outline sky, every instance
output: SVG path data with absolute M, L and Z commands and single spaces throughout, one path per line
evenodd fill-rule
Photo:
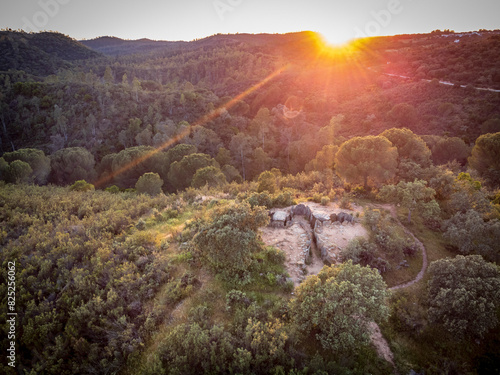
M 308 30 L 320 32 L 330 43 L 339 44 L 354 38 L 369 36 L 424 33 L 439 29 L 449 29 L 457 31 L 470 31 L 482 29 L 500 29 L 500 0 L 494 0 L 273 0 L 98 0 L 0 0 L 0 28 L 23 29 L 27 31 L 51 30 L 60 32 L 79 40 L 108 35 L 125 39 L 184 40 L 189 41 L 220 33 L 282 33 Z

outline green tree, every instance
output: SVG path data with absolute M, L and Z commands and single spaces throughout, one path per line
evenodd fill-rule
M 15 160 L 9 165 L 8 176 L 8 181 L 16 184 L 23 183 L 28 183 L 32 181 L 31 176 L 33 171 L 29 164 L 23 161 L 19 160 Z
M 271 194 L 275 193 L 275 192 L 277 188 L 276 181 L 276 177 L 273 173 L 269 171 L 265 171 L 260 174 L 258 180 L 258 192 L 260 193 L 266 191 L 270 193 Z
M 219 149 L 217 155 L 215 158 L 216 160 L 219 164 L 222 167 L 226 165 L 230 164 L 231 160 L 231 155 L 230 151 L 223 147 L 222 147 L 220 148 Z
M 141 176 L 136 183 L 135 188 L 139 194 L 140 193 L 148 194 L 154 196 L 162 193 L 163 180 L 161 178 L 157 173 L 148 172 Z
M 378 182 L 384 182 L 394 177 L 396 172 L 398 153 L 396 149 L 387 138 L 379 136 L 368 136 L 366 137 L 356 137 L 349 140 L 342 144 L 335 157 L 335 168 L 338 174 L 348 182 L 357 183 L 363 183 L 366 189 L 368 186 L 368 179 Z
M 2 156 L 0 159 L 0 181 L 3 181 L 8 182 L 9 174 L 9 162 L 8 164 Z
M 395 105 L 388 113 L 389 120 L 395 122 L 398 126 L 403 127 L 411 127 L 415 125 L 418 120 L 418 116 L 417 112 L 414 107 L 410 104 L 406 103 L 401 103 Z
M 226 178 L 226 181 L 230 183 L 232 182 L 241 183 L 243 180 L 240 173 L 239 172 L 236 168 L 231 165 L 227 164 L 223 166 L 221 170 L 224 174 Z
M 500 221 L 497 219 L 487 221 L 483 220 L 481 214 L 474 210 L 470 210 L 465 213 L 457 213 L 450 219 L 445 222 L 445 230 L 444 237 L 450 241 L 453 245 L 457 247 L 459 252 L 464 255 L 473 254 L 479 254 L 491 261 L 500 261 Z
M 380 191 L 379 198 L 384 201 L 397 203 L 408 209 L 408 222 L 411 223 L 411 213 L 416 210 L 418 212 L 425 218 L 430 218 L 439 215 L 440 211 L 439 205 L 434 198 L 436 194 L 433 188 L 427 187 L 427 182 L 422 180 L 416 180 L 413 182 L 401 182 L 396 185 L 385 185 Z
M 482 133 L 495 133 L 500 132 L 500 118 L 493 118 L 486 121 L 481 125 L 481 129 Z
M 199 152 L 204 153 L 215 156 L 217 154 L 217 150 L 221 147 L 222 143 L 220 137 L 212 130 L 202 126 L 197 125 L 192 127 L 191 132 L 191 136 L 188 142 L 192 144 L 196 147 Z
M 290 303 L 291 316 L 301 331 L 316 338 L 326 350 L 332 350 L 336 352 L 349 352 L 356 349 L 360 346 L 369 343 L 369 331 L 367 325 L 374 321 L 378 323 L 387 320 L 389 312 L 385 302 L 387 295 L 386 285 L 377 270 L 353 264 L 351 260 L 346 263 L 329 267 L 324 267 L 318 275 L 308 277 L 296 290 L 296 296 Z
M 428 269 L 431 277 L 428 283 L 429 297 L 429 318 L 431 322 L 439 324 L 456 337 L 460 339 L 464 339 L 477 337 L 481 338 L 491 329 L 497 326 L 498 322 L 497 310 L 500 306 L 500 272 L 497 266 L 487 262 L 479 255 L 464 256 L 460 255 L 453 259 L 443 259 L 433 262 Z
M 134 187 L 139 178 L 144 174 L 148 172 L 158 173 L 162 179 L 166 178 L 169 169 L 168 156 L 165 152 L 160 152 L 152 146 L 138 146 L 125 149 L 121 151 L 112 158 L 111 163 L 112 174 L 114 177 L 114 181 L 120 188 L 130 188 Z M 106 160 L 108 164 L 111 160 Z
M 339 147 L 334 145 L 328 144 L 323 147 L 322 150 L 318 151 L 315 158 L 307 164 L 306 163 L 305 170 L 306 172 L 315 171 L 323 171 L 326 169 L 334 169 L 335 163 L 335 156 L 339 149 Z
M 106 66 L 103 78 L 104 83 L 107 84 L 113 84 L 114 82 L 114 78 L 112 70 L 110 66 Z
M 470 147 L 466 145 L 464 141 L 457 137 L 440 137 L 437 142 L 432 149 L 432 156 L 433 160 L 436 165 L 442 165 L 455 160 L 461 164 L 461 165 L 465 165 L 468 158 L 470 154 Z
M 191 186 L 195 188 L 200 188 L 204 186 L 212 187 L 213 188 L 217 188 L 222 186 L 227 183 L 225 176 L 219 168 L 214 166 L 206 166 L 208 167 L 201 168 L 197 170 L 192 179 Z
M 194 238 L 193 241 L 202 255 L 214 271 L 223 275 L 223 277 L 231 279 L 235 276 L 245 274 L 252 261 L 252 254 L 262 249 L 262 245 L 259 241 L 257 233 L 258 228 L 265 225 L 270 221 L 266 210 L 262 207 L 257 207 L 252 209 L 248 203 L 233 203 L 227 206 L 215 208 L 211 213 L 208 221 Z
M 406 128 L 393 128 L 384 131 L 380 135 L 386 138 L 398 149 L 399 161 L 400 162 L 405 159 L 416 163 L 423 167 L 429 167 L 431 163 L 431 152 L 424 141 L 410 130 Z
M 16 151 L 12 152 L 5 153 L 3 157 L 6 161 L 10 163 L 16 160 L 20 160 L 25 162 L 29 164 L 33 171 L 32 176 L 36 184 L 43 185 L 47 183 L 48 177 L 50 173 L 51 167 L 50 158 L 46 156 L 42 150 L 29 148 L 27 149 L 20 149 Z
M 60 185 L 70 185 L 79 180 L 93 181 L 96 176 L 94 156 L 86 149 L 79 147 L 72 148 L 67 148 L 59 150 L 50 156 L 51 162 L 51 181 Z
M 184 156 L 181 161 L 175 162 L 171 164 L 169 173 L 168 174 L 168 180 L 175 189 L 182 190 L 190 186 L 197 170 L 210 166 L 219 167 L 218 163 L 207 154 L 196 153 Z
M 492 134 L 484 134 L 477 139 L 475 145 L 472 150 L 472 154 L 469 159 L 469 165 L 480 173 L 480 175 L 493 185 L 500 186 L 500 132 Z
M 179 144 L 172 148 L 167 151 L 167 157 L 169 164 L 173 164 L 171 163 L 182 161 L 183 157 L 191 154 L 197 153 L 197 149 L 196 146 L 187 144 Z
M 253 138 L 241 132 L 236 135 L 232 137 L 230 144 L 230 149 L 233 154 L 235 158 L 241 165 L 241 170 L 244 181 L 247 177 L 247 170 L 248 158 L 252 152 L 252 146 Z
M 84 180 L 77 180 L 72 186 L 71 184 L 70 190 L 73 191 L 78 191 L 83 192 L 96 190 L 93 184 L 88 183 Z

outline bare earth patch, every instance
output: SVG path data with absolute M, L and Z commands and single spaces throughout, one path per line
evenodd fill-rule
M 288 226 L 284 228 L 266 227 L 259 229 L 264 243 L 269 246 L 273 246 L 285 252 L 286 256 L 286 268 L 296 287 L 308 275 L 317 275 L 324 265 L 319 252 L 314 241 L 311 241 L 311 256 L 309 265 L 304 260 L 304 242 L 313 238 L 313 231 L 309 223 L 305 217 L 296 215 Z M 353 238 L 360 236 L 367 236 L 369 232 L 359 223 L 351 224 L 343 223 L 345 224 L 335 223 L 336 224 L 324 223 L 319 230 L 322 240 L 331 244 L 331 250 L 338 259 L 340 252 Z M 315 213 L 328 214 L 344 212 L 354 215 L 358 212 L 363 212 L 363 208 L 355 205 L 352 210 L 340 209 L 337 204 L 331 203 L 326 206 L 311 202 L 302 203 L 310 208 Z M 290 211 L 291 207 L 278 210 L 286 211 Z

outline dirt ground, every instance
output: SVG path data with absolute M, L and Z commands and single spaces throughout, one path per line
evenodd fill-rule
M 285 228 L 264 227 L 259 230 L 265 245 L 277 247 L 286 253 L 286 264 L 287 270 L 296 287 L 308 275 L 314 275 L 319 273 L 324 264 L 313 240 L 311 248 L 312 257 L 310 264 L 303 265 L 303 242 L 306 237 L 312 238 L 312 230 L 308 221 L 302 216 L 295 216 L 291 224 Z M 367 236 L 367 230 L 358 222 L 354 224 L 324 224 L 320 229 L 322 238 L 327 240 L 332 246 L 333 251 L 338 254 L 353 238 L 360 236 Z M 352 210 L 340 209 L 337 204 L 331 203 L 326 206 L 311 202 L 305 202 L 304 204 L 310 207 L 313 212 L 321 213 L 329 215 L 333 213 L 338 213 L 342 212 L 349 213 L 355 216 L 357 212 L 362 213 L 364 208 L 354 205 Z M 292 208 L 287 207 L 279 210 L 288 211 Z

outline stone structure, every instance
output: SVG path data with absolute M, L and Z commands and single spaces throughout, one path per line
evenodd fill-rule
M 275 227 L 286 227 L 292 219 L 291 215 L 287 212 L 285 211 L 275 211 L 272 216 L 271 225 Z

